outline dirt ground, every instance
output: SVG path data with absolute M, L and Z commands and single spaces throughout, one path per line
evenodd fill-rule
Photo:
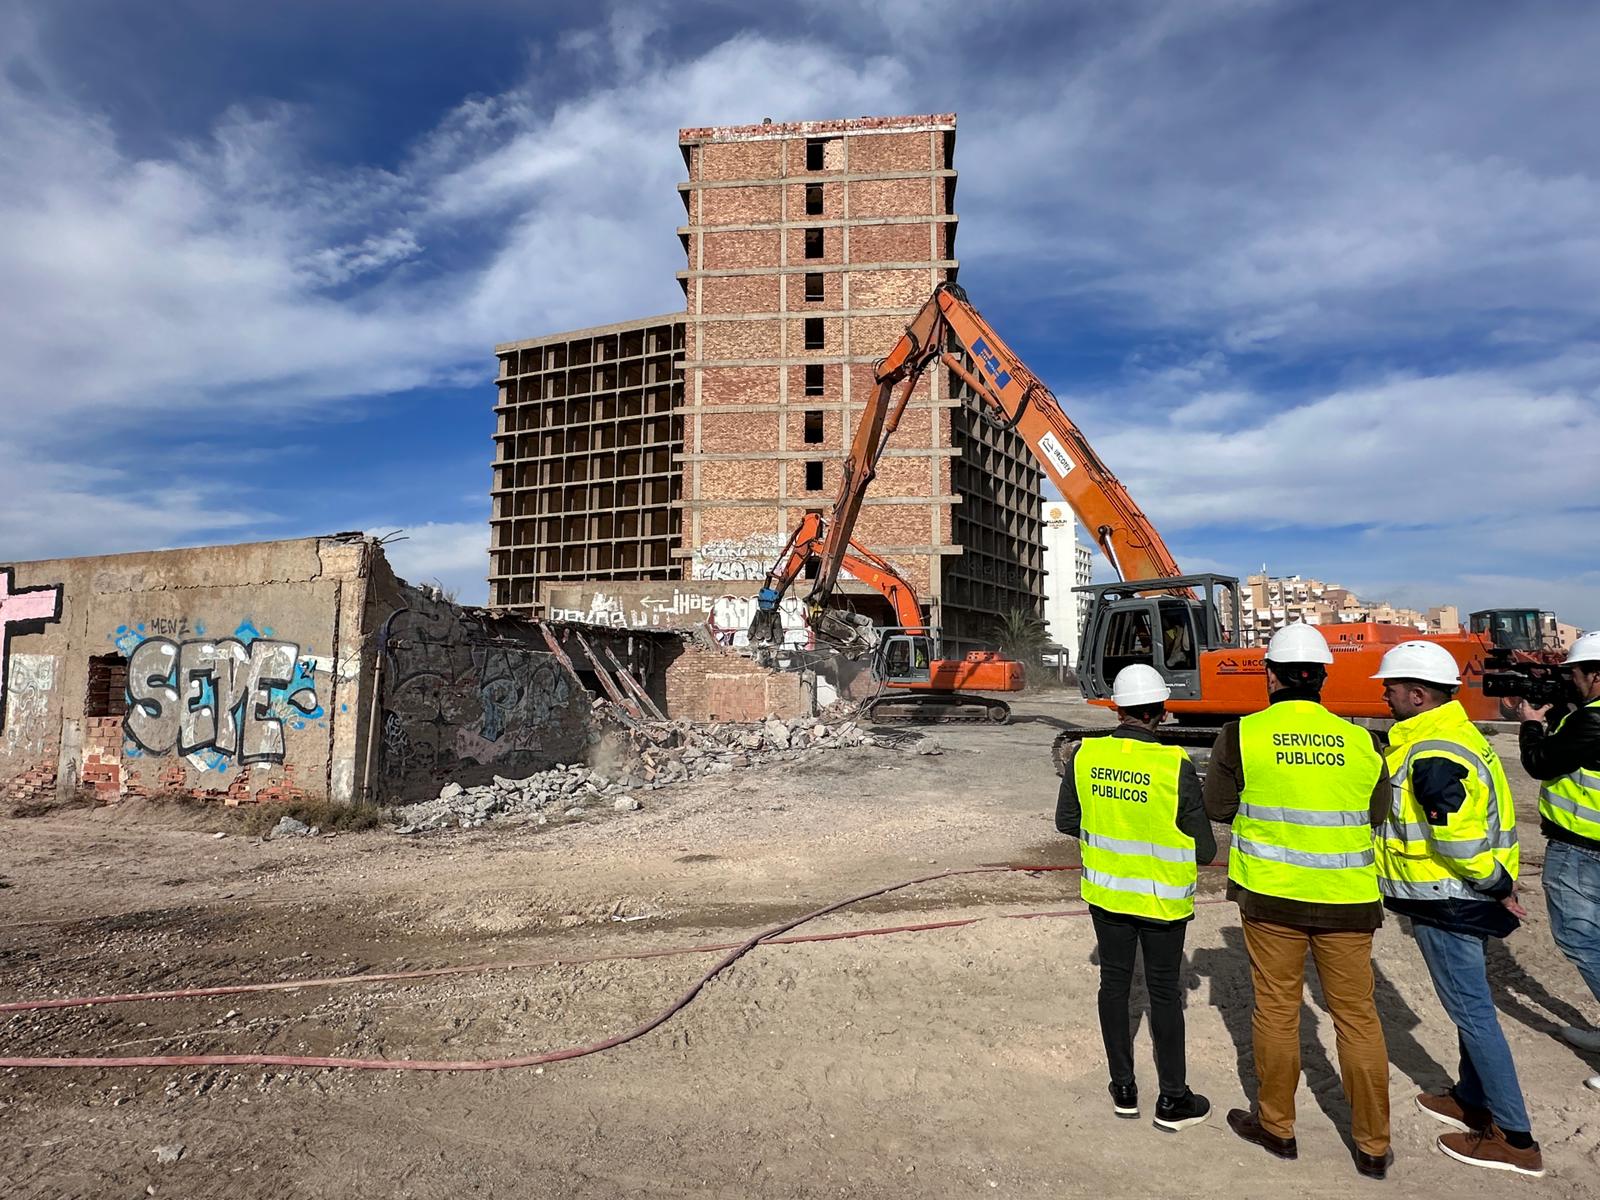
M 1080 910 L 1073 875 L 969 875 L 900 892 L 816 921 L 807 933 L 979 917 L 966 928 L 755 949 L 669 1023 L 628 1046 L 540 1069 L 453 1075 L 266 1068 L 0 1072 L 0 1172 L 6 1197 L 917 1196 L 1332 1196 L 1374 1187 L 1425 1199 L 1505 1187 L 1559 1197 L 1593 1197 L 1600 1182 L 1600 1097 L 1581 1082 L 1599 1069 L 1552 1036 L 1559 1024 L 1600 1019 L 1580 979 L 1553 946 L 1537 880 L 1529 876 L 1529 921 L 1494 960 L 1495 986 L 1549 1171 L 1542 1182 L 1477 1173 L 1432 1149 L 1439 1127 L 1411 1107 L 1414 1092 L 1447 1084 L 1456 1046 L 1412 940 L 1392 918 L 1377 938 L 1381 996 L 1391 1050 L 1396 1162 L 1385 1185 L 1357 1177 L 1339 1131 L 1349 1123 L 1333 1066 L 1332 1021 L 1309 994 L 1297 1164 L 1281 1163 L 1235 1139 L 1221 1117 L 1250 1093 L 1248 972 L 1233 905 L 1204 903 L 1189 934 L 1190 1082 L 1216 1105 L 1212 1122 L 1175 1136 L 1111 1117 L 1095 1012 L 1091 927 L 1079 916 L 1006 921 L 1004 913 Z M 982 863 L 1075 863 L 1075 844 L 1055 834 L 1049 745 L 1061 720 L 1082 720 L 1082 705 L 1056 695 L 1021 703 L 1015 725 L 938 730 L 939 756 L 882 748 L 849 749 L 645 794 L 645 809 L 540 828 L 530 824 L 409 837 L 380 832 L 262 843 L 222 812 L 132 807 L 0 820 L 0 1000 L 145 990 L 535 958 L 570 958 L 732 940 L 832 901 L 915 876 Z M 631 1027 L 667 1004 L 712 961 L 703 954 L 226 997 L 0 1015 L 0 1053 L 11 1055 L 251 1052 L 403 1058 L 496 1058 L 589 1043 Z M 1543 859 L 1530 786 L 1514 764 L 1527 865 Z M 1143 1029 L 1138 1045 L 1147 1106 L 1155 1087 Z M 179 1160 L 159 1164 L 154 1148 L 182 1144 Z M 1203 897 L 1216 902 L 1223 880 L 1204 876 Z

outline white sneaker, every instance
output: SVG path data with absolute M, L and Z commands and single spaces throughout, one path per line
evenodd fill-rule
M 1578 1027 L 1566 1027 L 1561 1030 L 1560 1035 L 1564 1041 L 1577 1048 L 1592 1052 L 1600 1052 L 1600 1029 L 1586 1029 Z

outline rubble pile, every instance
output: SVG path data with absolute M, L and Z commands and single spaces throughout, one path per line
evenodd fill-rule
M 796 759 L 815 751 L 863 746 L 902 746 L 907 740 L 904 734 L 870 734 L 858 728 L 854 720 L 831 721 L 814 716 L 750 724 L 636 720 L 608 705 L 596 705 L 588 764 L 562 764 L 520 780 L 495 776 L 491 784 L 466 787 L 458 783 L 445 784 L 436 798 L 394 809 L 400 834 L 455 827 L 472 829 L 497 818 L 518 817 L 543 825 L 553 816 L 580 817 L 592 809 L 639 810 L 644 806 L 633 794 L 766 763 Z

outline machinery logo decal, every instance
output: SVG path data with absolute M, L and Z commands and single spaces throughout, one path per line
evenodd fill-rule
M 1074 465 L 1071 459 L 1054 434 L 1046 432 L 1039 437 L 1039 446 L 1059 475 L 1065 476 L 1073 469 Z
M 1004 388 L 1011 380 L 1010 372 L 1004 370 L 1000 358 L 987 344 L 986 339 L 979 337 L 973 341 L 971 348 L 973 355 L 979 359 L 983 367 L 990 375 L 996 388 Z

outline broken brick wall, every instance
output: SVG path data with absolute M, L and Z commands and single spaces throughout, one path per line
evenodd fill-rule
M 666 669 L 667 717 L 679 720 L 710 721 L 756 721 L 771 717 L 790 719 L 811 714 L 811 696 L 800 673 L 772 671 L 739 654 L 687 644 Z

